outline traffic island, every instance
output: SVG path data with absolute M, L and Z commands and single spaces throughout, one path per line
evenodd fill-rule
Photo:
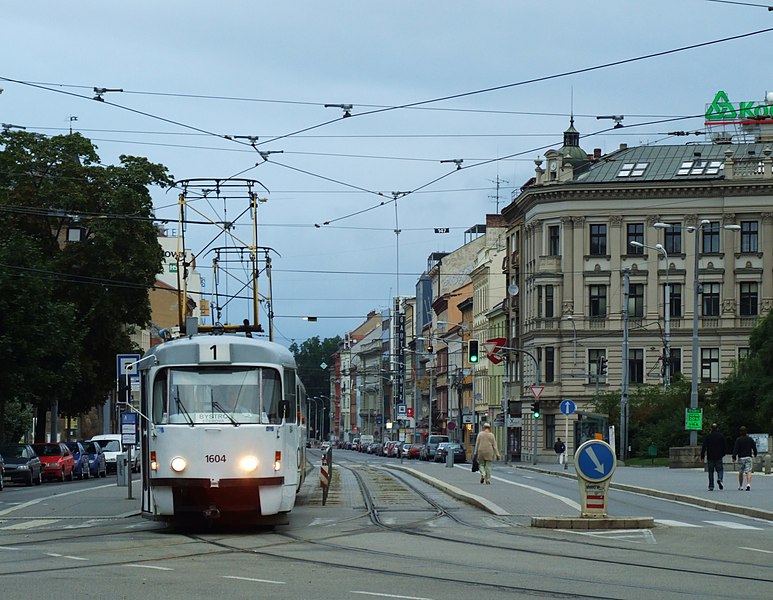
M 623 529 L 646 529 L 653 528 L 655 524 L 653 517 L 609 517 L 597 518 L 575 517 L 532 517 L 531 526 L 537 528 L 557 529 L 580 530 L 600 530 Z

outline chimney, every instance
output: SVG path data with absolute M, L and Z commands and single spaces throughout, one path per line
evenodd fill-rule
M 626 150 L 628 149 L 628 145 L 625 143 L 621 143 L 619 149 L 622 150 Z
M 600 159 L 602 155 L 602 151 L 601 148 L 594 148 L 593 153 L 593 159 L 596 160 Z

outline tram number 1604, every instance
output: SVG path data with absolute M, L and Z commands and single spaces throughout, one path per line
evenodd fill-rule
M 204 456 L 207 463 L 226 463 L 226 455 L 222 454 L 209 454 Z

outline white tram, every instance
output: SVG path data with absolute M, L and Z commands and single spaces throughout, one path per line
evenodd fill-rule
M 142 396 L 142 515 L 148 519 L 175 520 L 190 517 L 212 518 L 234 516 L 241 522 L 286 523 L 305 474 L 305 391 L 297 375 L 294 357 L 285 347 L 264 339 L 253 338 L 247 329 L 247 333 L 194 334 L 167 341 L 150 349 L 140 362 Z

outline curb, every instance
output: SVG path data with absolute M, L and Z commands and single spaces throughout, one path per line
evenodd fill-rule
M 531 526 L 537 528 L 580 530 L 613 529 L 650 529 L 655 527 L 654 517 L 615 517 L 593 518 L 571 517 L 532 517 Z
M 610 481 L 610 488 L 646 495 L 662 499 L 681 502 L 720 511 L 769 521 L 773 521 L 773 512 L 751 507 L 744 507 L 673 492 L 669 492 L 636 486 L 628 484 L 617 483 Z M 577 474 L 558 472 L 533 466 L 519 466 L 518 468 L 549 475 L 577 480 Z
M 476 506 L 492 514 L 499 516 L 506 516 L 511 514 L 503 508 L 486 499 L 476 495 L 468 493 L 441 480 L 435 478 L 415 469 L 398 465 L 389 464 L 384 466 L 407 473 L 441 490 L 455 498 Z

